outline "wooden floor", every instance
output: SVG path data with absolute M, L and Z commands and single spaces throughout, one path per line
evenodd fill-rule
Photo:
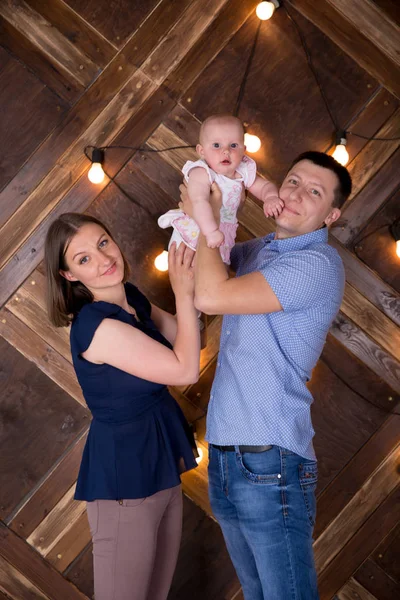
M 1 0 L 0 7 L 0 135 L 3 142 L 0 171 L 0 600 L 82 600 L 93 596 L 91 543 L 84 504 L 73 500 L 74 487 L 90 417 L 72 367 L 67 329 L 55 330 L 48 323 L 45 307 L 45 281 L 42 262 L 44 237 L 51 220 L 68 211 L 89 212 L 108 224 L 132 265 L 132 281 L 163 309 L 174 311 L 174 301 L 167 274 L 156 271 L 153 262 L 170 235 L 157 227 L 157 217 L 177 204 L 183 163 L 195 155 L 191 148 L 158 153 L 147 151 L 197 143 L 200 124 L 209 114 L 233 111 L 258 23 L 255 0 Z M 309 385 L 315 399 L 312 411 L 319 467 L 318 512 L 314 544 L 321 600 L 393 600 L 400 597 L 400 329 L 400 268 L 389 226 L 400 217 L 400 144 L 399 13 L 397 0 L 293 0 L 283 3 L 302 31 L 332 110 L 340 126 L 369 137 L 394 138 L 389 143 L 348 135 L 349 166 L 355 189 L 329 239 L 342 258 L 346 269 L 345 296 Z M 279 183 L 295 155 L 309 149 L 333 152 L 333 127 L 307 64 L 296 28 L 281 7 L 269 22 L 263 22 L 239 115 L 251 133 L 257 133 L 264 143 L 255 157 L 260 174 Z M 207 445 L 204 439 L 206 413 L 219 344 L 221 317 L 207 320 L 207 345 L 201 354 L 201 375 L 198 384 L 171 389 L 189 421 L 195 423 L 204 458 L 197 469 L 183 476 L 185 516 L 181 552 L 169 600 L 244 600 L 218 526 L 212 517 L 207 494 Z M 272 232 L 275 224 L 264 218 L 259 202 L 249 196 L 241 215 L 237 239 L 246 240 Z M 96 186 L 88 182 L 85 145 L 112 145 L 137 148 L 106 150 L 104 183 Z

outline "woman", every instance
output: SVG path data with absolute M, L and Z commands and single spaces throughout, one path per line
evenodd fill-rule
M 197 313 L 194 306 L 193 252 L 182 244 L 178 250 L 172 246 L 169 256 L 169 274 L 176 301 L 176 318 L 150 303 L 136 287 L 126 281 L 129 274 L 128 264 L 106 226 L 93 217 L 76 213 L 66 213 L 52 223 L 47 234 L 45 249 L 45 259 L 48 282 L 48 309 L 51 322 L 56 326 L 71 325 L 71 351 L 75 370 L 93 418 L 84 451 L 75 494 L 75 499 L 87 501 L 87 511 L 93 541 L 95 600 L 166 600 L 179 552 L 182 516 L 182 498 L 179 474 L 196 466 L 192 448 L 193 440 L 182 413 L 165 386 L 194 383 L 198 379 L 200 346 Z

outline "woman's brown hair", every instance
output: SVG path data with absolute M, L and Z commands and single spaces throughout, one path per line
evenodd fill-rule
M 108 235 L 115 241 L 110 231 L 104 224 L 94 217 L 82 213 L 64 213 L 52 223 L 47 232 L 45 244 L 45 262 L 47 281 L 47 309 L 49 318 L 52 324 L 57 327 L 68 326 L 84 305 L 93 301 L 93 295 L 80 281 L 71 282 L 61 275 L 60 270 L 67 271 L 68 267 L 65 260 L 65 253 L 71 240 L 83 225 L 90 224 L 96 224 L 103 228 Z M 127 281 L 130 271 L 126 258 L 120 249 L 123 258 L 124 266 L 124 273 L 123 282 Z

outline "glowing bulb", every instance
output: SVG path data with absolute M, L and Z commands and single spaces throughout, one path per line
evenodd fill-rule
M 256 9 L 256 13 L 259 19 L 262 20 L 267 20 L 271 18 L 274 13 L 276 8 L 280 4 L 276 2 L 276 3 L 268 1 L 264 1 L 257 5 Z
M 245 133 L 244 140 L 244 142 L 246 147 L 246 151 L 250 153 L 254 153 L 258 151 L 261 147 L 261 141 L 257 136 L 249 134 L 250 133 Z
M 334 153 L 333 154 L 333 158 L 343 166 L 344 166 L 348 163 L 349 159 L 349 155 L 344 144 L 338 144 L 335 149 Z
M 168 270 L 168 251 L 164 250 L 157 256 L 154 262 L 155 267 L 160 271 L 164 272 Z
M 104 179 L 104 172 L 101 163 L 92 163 L 92 165 L 88 172 L 88 177 L 91 182 L 95 184 L 97 184 L 101 183 Z
M 399 258 L 400 258 L 400 240 L 397 240 L 396 245 L 396 253 Z
M 202 460 L 203 458 L 203 451 L 201 447 L 197 446 L 197 451 L 199 456 L 195 459 L 198 465 Z

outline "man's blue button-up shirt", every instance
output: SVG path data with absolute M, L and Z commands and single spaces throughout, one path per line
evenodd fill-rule
M 260 271 L 278 298 L 283 309 L 279 312 L 254 315 L 226 315 L 223 320 L 219 357 L 208 410 L 206 439 L 211 443 L 222 445 L 278 445 L 309 459 L 315 458 L 312 440 L 314 433 L 311 420 L 310 407 L 313 399 L 306 385 L 319 358 L 331 323 L 340 308 L 344 290 L 345 276 L 342 262 L 336 250 L 327 244 L 329 230 L 325 227 L 313 232 L 288 239 L 274 239 L 274 234 L 237 245 L 232 249 L 231 260 L 237 276 Z

